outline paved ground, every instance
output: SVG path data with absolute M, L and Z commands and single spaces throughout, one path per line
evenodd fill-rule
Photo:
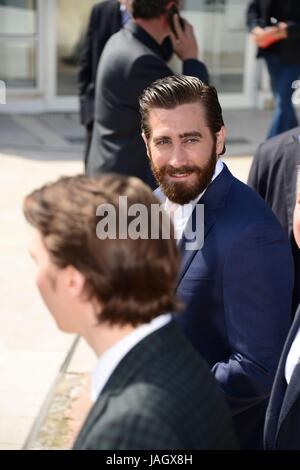
M 24 195 L 34 188 L 61 175 L 70 175 L 82 172 L 81 158 L 84 134 L 76 115 L 60 114 L 48 114 L 39 116 L 10 116 L 0 115 L 0 159 L 1 163 L 0 184 L 1 234 L 0 241 L 0 415 L 0 449 L 19 449 L 23 447 L 38 449 L 69 448 L 89 406 L 88 385 L 88 375 L 95 362 L 94 356 L 81 341 L 73 349 L 75 338 L 58 332 L 53 322 L 42 303 L 34 285 L 34 265 L 27 253 L 28 229 L 23 219 L 21 208 Z M 270 116 L 269 111 L 225 111 L 225 118 L 228 128 L 227 157 L 225 161 L 236 176 L 245 181 L 250 167 L 252 153 L 264 136 Z

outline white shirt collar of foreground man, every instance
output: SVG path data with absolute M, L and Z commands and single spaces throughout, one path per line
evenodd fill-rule
M 98 360 L 97 364 L 92 376 L 92 401 L 95 402 L 105 386 L 116 367 L 131 349 L 143 339 L 153 332 L 164 326 L 171 321 L 171 314 L 164 314 L 157 317 L 150 322 L 142 325 L 138 327 L 115 344 L 103 353 Z

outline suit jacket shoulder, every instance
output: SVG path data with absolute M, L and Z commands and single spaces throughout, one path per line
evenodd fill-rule
M 300 161 L 300 144 L 299 140 L 300 130 L 300 126 L 268 140 L 259 146 L 254 156 L 250 170 L 248 180 L 248 185 L 254 189 L 265 201 L 275 214 L 280 222 L 286 233 L 290 234 L 292 227 L 292 216 L 295 202 L 296 192 L 296 185 L 297 165 Z
M 75 449 L 198 449 L 237 448 L 233 433 L 231 419 L 223 398 L 207 366 L 192 348 L 175 324 L 172 322 L 164 327 L 148 336 L 132 349 L 116 368 L 105 388 L 92 409 L 75 444 Z

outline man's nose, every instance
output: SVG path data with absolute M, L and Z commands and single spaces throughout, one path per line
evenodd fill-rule
M 178 144 L 179 145 L 173 145 L 171 157 L 169 163 L 169 164 L 175 168 L 178 168 L 184 165 L 186 165 L 188 164 L 186 156 L 186 154 L 183 147 L 182 146 Z

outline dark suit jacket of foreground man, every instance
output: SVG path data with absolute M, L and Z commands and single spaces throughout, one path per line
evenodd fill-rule
M 293 312 L 295 312 L 300 302 L 300 251 L 295 242 L 292 231 L 293 219 L 293 213 L 296 200 L 297 186 L 297 177 L 300 166 L 300 126 L 268 140 L 260 145 L 255 153 L 248 177 L 248 185 L 254 189 L 266 202 L 273 211 L 284 229 L 290 238 L 292 247 L 295 266 L 295 281 L 293 297 Z
M 126 175 L 137 176 L 152 187 L 156 187 L 151 173 L 145 146 L 141 136 L 141 128 L 138 99 L 144 89 L 157 79 L 173 74 L 172 70 L 167 66 L 162 54 L 162 49 L 156 41 L 144 30 L 133 22 L 128 22 L 124 28 L 110 38 L 103 52 L 97 72 L 95 110 L 95 120 L 91 147 L 87 165 L 87 174 L 93 176 L 98 173 L 112 172 Z M 205 65 L 198 60 L 190 59 L 183 62 L 183 74 L 196 76 L 205 82 L 209 81 Z
M 292 259 L 289 242 L 273 213 L 256 193 L 234 177 L 225 165 L 223 170 L 209 186 L 198 202 L 204 205 L 204 246 L 199 250 L 185 251 L 185 240 L 181 243 L 182 255 L 182 264 L 177 290 L 179 297 L 186 306 L 184 313 L 178 316 L 178 322 L 194 346 L 210 366 L 231 407 L 238 438 L 242 448 L 254 449 L 263 447 L 263 431 L 265 412 L 280 355 L 291 321 L 291 298 L 293 283 L 293 272 Z M 195 210 L 192 216 L 194 228 L 195 216 Z
M 171 322 L 145 338 L 130 351 L 118 365 L 93 407 L 75 443 L 74 449 L 134 450 L 223 449 L 237 449 L 231 418 L 223 397 L 208 367 L 190 345 L 175 323 Z
M 298 361 L 288 385 L 285 378 L 285 366 L 288 354 L 290 350 L 291 346 L 300 327 L 300 306 L 296 314 L 295 320 L 288 336 L 279 364 L 275 379 L 269 404 L 266 415 L 266 419 L 264 436 L 265 446 L 266 450 L 300 450 L 300 361 Z

